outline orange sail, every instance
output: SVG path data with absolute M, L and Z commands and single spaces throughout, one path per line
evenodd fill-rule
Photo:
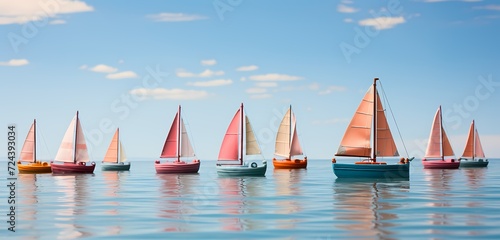
M 116 163 L 118 162 L 119 144 L 119 129 L 117 129 L 115 133 L 109 146 L 105 156 L 103 160 L 103 162 L 111 162 Z
M 387 157 L 399 156 L 395 143 L 393 138 L 388 124 L 380 98 L 378 92 L 376 92 L 377 112 L 377 131 L 376 138 L 377 136 L 376 152 L 376 156 Z
M 34 122 L 31 127 L 28 133 L 22 148 L 21 151 L 19 160 L 21 161 L 36 162 L 36 155 L 35 151 L 36 145 L 35 139 L 36 129 L 36 120 L 34 120 Z
M 444 156 L 453 156 L 454 154 L 447 136 L 442 125 L 442 120 L 441 105 L 437 111 L 435 115 L 432 127 L 425 156 L 425 158 L 444 158 Z
M 479 137 L 479 135 L 476 128 L 475 127 L 475 121 L 472 121 L 469 131 L 468 139 L 466 145 L 465 149 L 462 155 L 462 157 L 466 158 L 470 158 L 474 159 L 476 157 L 484 158 L 485 157 L 484 153 Z
M 371 157 L 371 150 L 370 143 L 371 129 L 373 117 L 373 111 L 374 87 L 372 86 L 367 92 L 364 97 L 362 101 L 358 107 L 346 131 L 336 154 L 336 156 L 344 156 L 367 157 Z
M 241 126 L 240 122 L 242 121 L 242 106 L 236 113 L 233 118 L 227 130 L 222 143 L 218 158 L 219 161 L 231 161 L 238 160 L 239 156 L 238 157 L 239 140 L 238 138 L 240 133 L 239 132 Z

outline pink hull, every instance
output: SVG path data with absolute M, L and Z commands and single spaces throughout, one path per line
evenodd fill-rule
M 80 173 L 84 174 L 88 173 L 90 174 L 94 172 L 95 166 L 95 162 L 90 165 L 84 165 L 72 163 L 66 163 L 60 164 L 52 163 L 51 165 L 52 173 L 57 174 L 78 173 Z
M 199 171 L 200 165 L 200 161 L 196 160 L 193 161 L 188 163 L 183 161 L 177 162 L 166 162 L 162 163 L 158 161 L 155 162 L 155 168 L 157 173 L 196 173 Z
M 460 165 L 460 162 L 456 160 L 449 159 L 441 160 L 427 160 L 423 159 L 422 162 L 425 170 L 426 169 L 458 169 Z

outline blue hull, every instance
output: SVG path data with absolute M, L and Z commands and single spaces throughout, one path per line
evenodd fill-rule
M 389 164 L 385 165 L 371 164 L 349 164 L 333 163 L 333 170 L 335 175 L 339 178 L 362 178 L 385 179 L 409 179 L 409 174 L 410 172 L 409 168 L 410 164 Z
M 481 161 L 475 160 L 461 160 L 460 163 L 460 167 L 487 167 L 487 166 L 489 162 L 486 160 L 487 161 L 479 160 Z

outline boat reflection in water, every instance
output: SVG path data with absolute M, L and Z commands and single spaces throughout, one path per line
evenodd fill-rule
M 61 230 L 57 235 L 57 239 L 72 239 L 92 236 L 91 232 L 85 229 L 84 224 L 78 224 L 78 222 L 87 212 L 86 207 L 89 200 L 88 186 L 88 182 L 90 178 L 94 177 L 94 174 L 72 174 L 62 175 L 58 174 L 53 176 L 57 188 L 55 192 L 59 195 L 56 199 L 55 205 L 57 206 L 55 212 L 55 227 Z
M 103 204 L 106 206 L 106 210 L 104 210 L 105 215 L 108 215 L 110 220 L 104 223 L 112 225 L 106 227 L 105 235 L 118 235 L 122 233 L 122 223 L 120 222 L 122 218 L 119 216 L 121 215 L 120 208 L 122 207 L 118 199 L 122 198 L 121 190 L 121 185 L 126 179 L 130 175 L 130 171 L 102 171 L 101 173 L 103 177 L 105 185 L 104 198 L 105 196 L 106 202 Z
M 257 177 L 223 177 L 219 176 L 218 180 L 220 200 L 219 206 L 223 215 L 220 219 L 223 231 L 242 231 L 264 229 L 265 225 L 262 220 L 257 219 L 255 215 L 266 212 L 264 211 L 265 206 L 262 202 L 255 198 L 261 196 L 260 190 L 267 178 Z
M 159 192 L 160 192 L 160 196 L 158 205 L 160 206 L 159 217 L 166 219 L 168 221 L 161 222 L 162 227 L 164 232 L 191 232 L 196 231 L 190 221 L 190 215 L 194 214 L 196 210 L 193 205 L 193 201 L 195 194 L 193 187 L 200 182 L 199 174 L 156 174 L 157 178 L 161 181 Z
M 435 226 L 451 226 L 454 220 L 449 216 L 449 212 L 444 209 L 452 207 L 451 197 L 453 193 L 450 193 L 453 183 L 452 179 L 457 170 L 443 169 L 424 169 L 424 176 L 425 182 L 429 185 L 429 194 L 432 201 L 426 205 L 430 207 L 435 208 L 430 215 L 430 225 L 432 225 L 430 231 L 431 233 L 442 234 L 446 234 L 444 229 L 440 228 L 436 228 Z
M 397 231 L 390 229 L 403 225 L 397 222 L 399 218 L 397 214 L 398 210 L 404 208 L 403 204 L 395 203 L 390 200 L 401 198 L 405 193 L 409 192 L 409 180 L 372 180 L 368 179 L 364 180 L 343 178 L 336 178 L 334 185 L 334 208 L 343 210 L 334 216 L 334 221 L 339 221 L 338 229 L 346 230 L 345 236 L 337 236 L 340 238 L 352 237 L 359 238 L 368 238 L 389 239 L 393 238 Z
M 290 214 L 301 213 L 302 209 L 300 202 L 300 197 L 303 196 L 299 184 L 301 183 L 303 176 L 307 174 L 307 169 L 278 169 L 274 168 L 273 175 L 275 182 L 276 190 L 276 195 L 279 200 L 277 199 L 274 213 L 286 216 L 282 220 L 281 218 L 276 220 L 276 224 L 277 228 L 282 229 L 295 229 L 297 224 L 300 222 L 300 217 L 294 217 Z
M 40 191 L 37 181 L 37 174 L 18 174 L 19 188 L 17 192 L 19 193 L 19 207 L 15 207 L 23 211 L 17 214 L 21 225 L 18 227 L 24 231 L 36 232 L 40 232 L 35 223 L 38 219 L 38 215 L 37 206 L 39 202 L 38 196 Z M 26 239 L 36 239 L 35 237 Z

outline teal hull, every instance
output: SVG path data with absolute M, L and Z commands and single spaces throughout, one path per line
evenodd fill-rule
M 462 159 L 461 161 L 460 159 L 460 167 L 487 167 L 487 166 L 489 162 L 486 160 L 487 161 L 479 160 L 466 160 Z
M 104 171 L 129 171 L 131 164 L 129 163 L 125 164 L 109 163 L 103 163 L 101 166 L 101 170 Z
M 333 163 L 333 170 L 335 175 L 339 178 L 362 178 L 385 179 L 409 179 L 410 168 L 409 170 L 410 164 L 389 164 L 385 165 L 371 164 L 349 164 Z
M 266 171 L 267 169 L 267 165 L 259 166 L 258 166 L 254 168 L 249 166 L 233 165 L 218 165 L 216 166 L 217 170 L 217 174 L 220 176 L 265 176 Z

